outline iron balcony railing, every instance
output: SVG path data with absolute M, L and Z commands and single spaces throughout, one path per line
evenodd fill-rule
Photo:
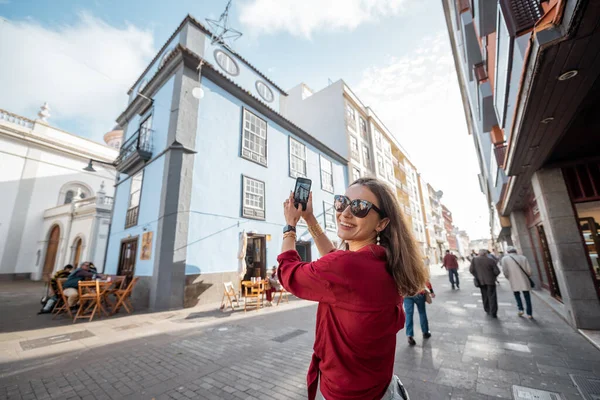
M 139 212 L 139 206 L 137 206 L 127 210 L 126 217 L 125 225 L 125 229 L 137 225 Z
M 116 165 L 120 164 L 136 153 L 143 153 L 147 155 L 151 154 L 152 150 L 152 136 L 153 130 L 145 128 L 141 128 L 137 131 L 122 144 L 119 155 L 116 160 Z

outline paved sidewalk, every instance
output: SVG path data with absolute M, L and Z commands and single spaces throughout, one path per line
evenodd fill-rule
M 161 320 L 159 329 L 155 324 L 105 332 L 109 338 L 83 337 L 76 340 L 84 348 L 69 348 L 73 343 L 53 344 L 21 351 L 22 355 L 0 365 L 0 399 L 306 399 L 305 375 L 312 351 L 316 306 L 300 301 L 271 309 L 201 322 L 181 318 L 179 313 Z M 600 378 L 600 352 L 533 296 L 535 321 L 518 318 L 507 281 L 501 280 L 499 291 L 500 312 L 498 321 L 487 317 L 481 307 L 480 298 L 467 272 L 461 270 L 462 290 L 451 291 L 439 267 L 432 267 L 434 287 L 438 296 L 428 309 L 432 338 L 423 342 L 415 315 L 417 347 L 408 347 L 404 331 L 399 332 L 395 370 L 407 387 L 413 400 L 513 398 L 513 385 L 561 393 L 564 399 L 582 399 L 570 375 Z M 120 340 L 119 336 L 131 331 L 157 330 L 154 334 L 101 346 L 85 344 L 97 340 Z M 155 314 L 139 317 L 137 324 L 144 324 Z M 91 329 L 92 324 L 76 324 L 79 331 Z M 45 354 L 32 357 L 27 355 L 45 348 Z M 61 352 L 47 352 L 51 348 L 60 348 Z

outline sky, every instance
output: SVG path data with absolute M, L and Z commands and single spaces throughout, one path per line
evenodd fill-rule
M 244 35 L 232 44 L 234 48 L 281 87 L 288 90 L 302 81 L 317 92 L 331 81 L 344 80 L 366 105 L 370 106 L 400 142 L 425 179 L 444 194 L 442 202 L 452 211 L 455 225 L 466 230 L 472 239 L 489 236 L 488 217 L 485 197 L 479 190 L 477 160 L 472 138 L 468 134 L 442 8 L 440 0 L 233 0 L 229 25 Z M 99 141 L 115 124 L 115 119 L 126 106 L 128 90 L 188 12 L 202 22 L 207 18 L 218 18 L 228 0 L 180 0 L 169 2 L 154 0 L 98 0 L 88 1 L 66 0 L 47 2 L 32 0 L 0 0 L 0 108 L 34 119 L 44 101 L 50 105 L 50 123 L 64 130 Z

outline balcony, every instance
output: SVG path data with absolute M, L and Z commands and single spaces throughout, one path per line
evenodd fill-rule
M 473 66 L 474 73 L 476 80 L 480 83 L 485 81 L 488 80 L 488 76 L 486 64 L 485 62 L 480 62 L 482 63 L 478 63 Z
M 127 174 L 130 171 L 136 169 L 150 159 L 152 155 L 152 137 L 153 131 L 150 129 L 142 128 L 137 131 L 122 144 L 120 153 L 115 162 L 116 168 L 119 172 Z
M 103 192 L 99 192 L 96 196 L 74 201 L 70 203 L 64 204 L 54 207 L 45 210 L 43 215 L 44 219 L 49 219 L 56 218 L 67 215 L 78 216 L 102 213 L 109 213 L 114 203 L 113 197 L 105 196 Z
M 507 149 L 507 145 L 503 144 L 494 148 L 494 153 L 498 167 L 503 168 L 504 168 L 504 163 L 506 156 Z
M 137 206 L 127 210 L 126 217 L 125 225 L 125 229 L 129 228 L 133 226 L 137 225 L 139 212 L 139 206 Z

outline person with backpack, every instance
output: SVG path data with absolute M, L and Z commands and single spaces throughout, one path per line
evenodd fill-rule
M 526 306 L 526 312 L 529 319 L 533 319 L 530 291 L 534 285 L 530 277 L 532 272 L 530 266 L 526 257 L 522 255 L 517 255 L 517 250 L 513 247 L 509 247 L 507 250 L 508 254 L 500 261 L 503 273 L 507 279 L 508 279 L 516 300 L 518 309 L 518 315 L 522 317 L 524 313 L 523 304 L 521 298 L 521 293 L 522 291 Z

